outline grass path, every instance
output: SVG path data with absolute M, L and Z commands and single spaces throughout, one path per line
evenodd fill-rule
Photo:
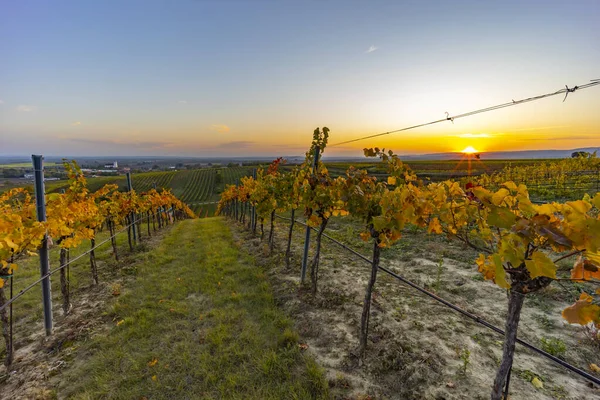
M 327 386 L 322 369 L 299 349 L 297 333 L 292 329 L 293 323 L 274 304 L 271 288 L 262 269 L 237 249 L 225 221 L 219 218 L 187 220 L 177 224 L 157 248 L 139 256 L 147 258 L 138 267 L 136 280 L 125 288 L 110 310 L 107 320 L 113 321 L 105 334 L 96 336 L 80 348 L 75 364 L 54 378 L 59 396 L 81 399 L 101 398 L 122 399 L 212 399 L 216 398 L 239 399 L 306 399 L 327 397 Z

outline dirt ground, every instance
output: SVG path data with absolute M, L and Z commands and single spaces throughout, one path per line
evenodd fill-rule
M 130 278 L 129 274 L 135 269 L 137 260 L 136 253 L 120 252 L 120 261 L 117 262 L 112 258 L 110 244 L 97 251 L 97 263 L 100 282 L 97 286 L 90 284 L 88 258 L 83 259 L 72 266 L 71 271 L 75 282 L 82 282 L 71 287 L 71 300 L 72 308 L 67 316 L 64 316 L 60 301 L 58 301 L 59 292 L 53 293 L 54 297 L 53 307 L 54 325 L 52 336 L 46 338 L 41 314 L 41 306 L 15 320 L 14 329 L 14 362 L 8 370 L 4 364 L 0 365 L 0 400 L 45 400 L 57 398 L 57 394 L 53 388 L 52 380 L 60 376 L 61 371 L 74 363 L 80 344 L 95 336 L 104 334 L 111 321 L 106 315 L 107 306 L 114 297 L 121 294 L 125 288 L 124 281 Z M 153 247 L 162 237 L 168 229 L 164 229 L 149 240 L 145 238 L 144 245 L 137 248 L 136 252 L 144 251 Z M 22 306 L 17 300 L 15 307 Z M 4 351 L 4 341 L 1 346 Z
M 284 258 L 288 227 L 287 222 L 277 221 L 275 253 L 269 258 L 267 246 L 239 226 L 236 233 L 239 245 L 256 255 L 257 263 L 265 264 L 269 271 L 278 302 L 295 320 L 298 331 L 318 363 L 326 369 L 333 397 L 339 399 L 488 399 L 502 351 L 502 337 L 380 271 L 376 285 L 371 313 L 367 354 L 363 362 L 355 356 L 364 293 L 371 266 L 324 238 L 319 271 L 319 293 L 315 296 L 300 285 L 300 269 L 304 231 L 302 226 L 294 230 L 293 256 L 290 268 L 286 268 Z M 461 245 L 414 230 L 405 234 L 400 244 L 382 254 L 382 265 L 503 329 L 507 303 L 506 292 L 493 284 L 482 280 L 474 262 L 477 254 Z M 587 338 L 582 327 L 566 324 L 559 312 L 577 297 L 577 287 L 553 286 L 526 299 L 518 337 L 540 348 L 545 340 L 557 356 L 589 372 L 589 364 L 600 364 L 600 349 L 597 343 Z M 518 345 L 510 385 L 510 399 L 600 399 L 600 389 L 560 366 Z M 326 232 L 368 256 L 370 245 L 361 243 L 357 236 L 359 224 L 333 220 Z M 539 380 L 541 388 L 534 387 Z

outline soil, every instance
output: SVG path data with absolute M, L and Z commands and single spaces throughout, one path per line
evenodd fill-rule
M 289 269 L 285 267 L 284 253 L 287 243 L 288 224 L 278 221 L 274 257 L 267 257 L 266 245 L 239 226 L 235 228 L 238 244 L 256 257 L 257 263 L 264 264 L 270 274 L 277 301 L 292 317 L 307 349 L 326 370 L 334 399 L 488 399 L 501 355 L 503 337 L 450 309 L 384 273 L 379 274 L 374 293 L 366 357 L 362 361 L 356 356 L 363 298 L 370 272 L 370 265 L 324 238 L 319 275 L 319 292 L 315 297 L 299 282 L 304 229 L 301 225 L 295 232 L 292 246 L 293 254 Z M 406 232 L 401 250 L 384 251 L 380 264 L 503 329 L 508 301 L 506 291 L 489 282 L 481 280 L 474 262 L 477 254 L 457 243 L 449 242 L 444 238 L 433 239 L 420 231 Z M 567 351 L 560 354 L 565 360 L 589 372 L 589 364 L 600 364 L 600 351 L 596 344 L 586 338 L 583 327 L 566 324 L 559 312 L 572 301 L 571 295 L 562 293 L 562 289 L 552 286 L 543 292 L 529 297 L 524 305 L 518 337 L 540 347 L 542 338 L 563 341 Z M 510 399 L 600 399 L 600 389 L 560 366 L 518 345 L 510 385 Z M 334 223 L 325 233 L 339 238 L 346 244 L 359 232 L 345 223 Z M 537 389 L 532 382 L 536 378 L 544 385 Z M 368 245 L 362 247 L 362 253 L 368 257 Z

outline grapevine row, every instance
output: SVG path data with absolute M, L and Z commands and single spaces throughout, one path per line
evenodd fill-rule
M 263 239 L 265 218 L 270 218 L 269 247 L 273 248 L 273 228 L 275 212 L 291 211 L 292 216 L 285 260 L 289 265 L 289 252 L 296 210 L 303 212 L 309 226 L 317 229 L 315 254 L 310 264 L 310 276 L 313 294 L 317 292 L 321 238 L 332 215 L 351 216 L 365 221 L 365 227 L 359 236 L 373 245 L 372 266 L 363 304 L 358 352 L 363 357 L 366 349 L 372 292 L 377 276 L 381 248 L 388 247 L 402 239 L 403 230 L 408 224 L 424 228 L 431 234 L 440 234 L 462 242 L 481 253 L 474 261 L 483 277 L 508 291 L 508 310 L 502 359 L 493 385 L 492 399 L 501 400 L 512 365 L 519 319 L 525 296 L 543 289 L 559 279 L 581 282 L 600 282 L 600 193 L 574 201 L 533 204 L 526 185 L 508 180 L 501 174 L 483 177 L 476 184 L 469 182 L 464 186 L 455 181 L 423 183 L 394 153 L 376 148 L 364 150 L 366 156 L 380 158 L 388 173 L 387 180 L 383 181 L 363 170 L 350 167 L 343 176 L 333 177 L 316 157 L 326 148 L 329 129 L 315 130 L 311 149 L 307 152 L 304 163 L 287 173 L 279 171 L 282 159 L 275 160 L 267 170 L 258 170 L 257 178 L 243 177 L 240 185 L 229 185 L 223 193 L 217 211 L 232 216 L 244 223 L 248 217 L 250 229 L 255 233 L 259 222 Z M 600 308 L 597 297 L 599 290 L 594 293 L 583 292 L 575 303 L 561 313 L 568 323 L 600 325 Z M 552 168 L 559 178 L 569 171 L 587 168 L 598 160 L 593 156 L 585 159 L 567 160 Z M 557 261 L 574 258 L 569 277 L 558 276 Z M 525 177 L 538 167 L 524 167 L 506 172 L 512 177 Z M 255 210 L 257 219 L 248 214 L 251 209 Z
M 114 257 L 118 262 L 118 255 L 115 236 L 118 228 L 127 227 L 129 247 L 133 250 L 132 235 L 134 229 L 138 240 L 144 235 L 141 222 L 144 218 L 147 223 L 147 236 L 151 235 L 151 221 L 155 231 L 157 223 L 159 228 L 175 219 L 194 216 L 192 211 L 169 191 L 158 192 L 153 189 L 140 195 L 134 191 L 119 192 L 117 185 L 110 184 L 92 192 L 87 185 L 87 181 L 75 161 L 63 164 L 69 176 L 69 187 L 62 193 L 51 193 L 46 196 L 47 220 L 43 222 L 38 221 L 36 213 L 36 205 L 28 191 L 22 188 L 14 189 L 0 195 L 0 315 L 3 326 L 3 334 L 7 352 L 5 363 L 10 366 L 13 358 L 12 338 L 8 331 L 8 319 L 6 307 L 7 300 L 4 291 L 5 282 L 11 279 L 24 257 L 34 255 L 45 239 L 60 249 L 60 283 L 63 302 L 62 307 L 65 314 L 69 313 L 71 306 L 67 271 L 69 250 L 79 246 L 85 240 L 90 240 L 91 245 L 90 256 L 91 277 L 94 284 L 98 284 L 98 275 L 94 251 L 96 233 L 105 227 L 109 230 Z

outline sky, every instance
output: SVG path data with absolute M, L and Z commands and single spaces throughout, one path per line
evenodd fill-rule
M 559 90 L 600 78 L 600 1 L 396 1 L 180 0 L 174 1 L 134 0 L 18 1 L 0 0 L 0 155 L 85 155 L 277 156 L 302 155 L 309 148 L 314 128 L 326 126 L 330 129 L 330 144 L 401 128 L 500 103 Z M 328 148 L 326 156 L 359 156 L 364 147 L 385 147 L 403 155 L 455 151 L 471 146 L 480 151 L 564 149 L 600 146 L 600 86 L 570 94 L 564 103 L 561 96 L 432 126 Z

